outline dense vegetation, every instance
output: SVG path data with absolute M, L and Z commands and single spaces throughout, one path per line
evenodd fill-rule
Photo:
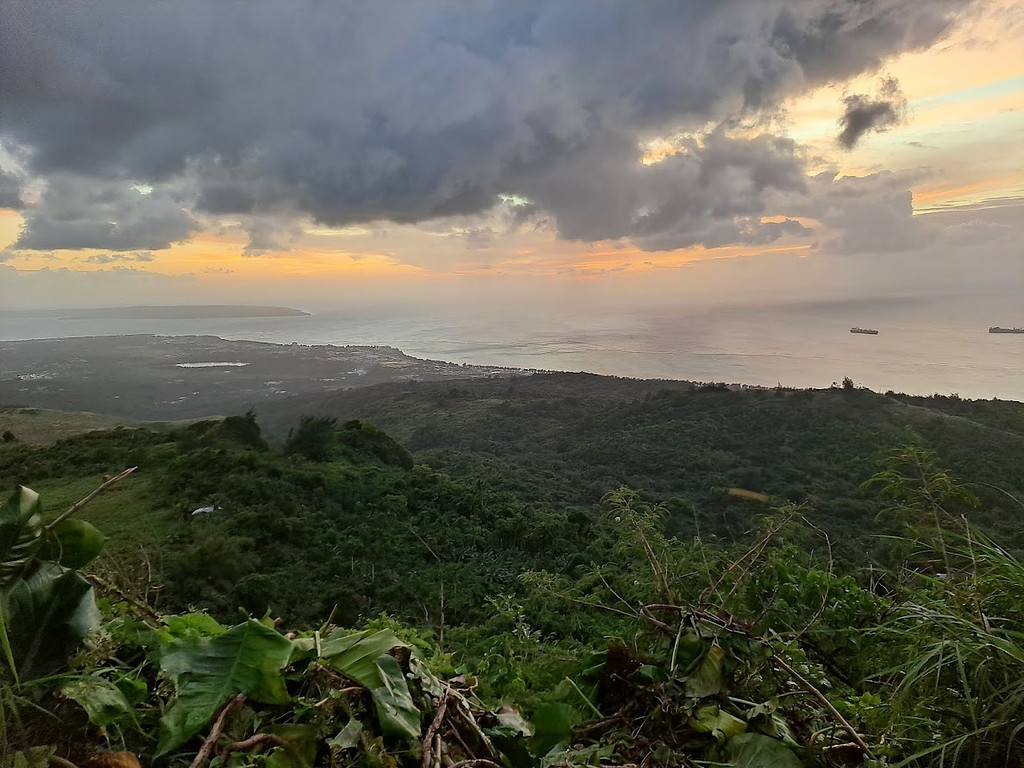
M 1024 568 L 1012 554 L 1020 542 L 1020 406 L 902 401 L 859 391 L 736 393 L 713 389 L 650 392 L 639 399 L 563 404 L 577 419 L 552 411 L 550 397 L 486 402 L 456 390 L 437 405 L 446 429 L 426 437 L 415 398 L 392 413 L 408 449 L 366 421 L 307 416 L 268 446 L 253 414 L 163 431 L 126 429 L 84 434 L 38 448 L 12 440 L 0 446 L 0 478 L 40 490 L 52 510 L 76 501 L 123 467 L 138 467 L 88 503 L 47 524 L 36 495 L 22 490 L 0 509 L 0 737 L 5 743 L 1 766 L 77 763 L 122 750 L 167 765 L 412 765 L 466 768 L 597 765 L 1019 765 L 1024 757 L 1018 725 L 1024 700 Z
M 861 484 L 880 467 L 891 448 L 917 436 L 934 449 L 956 476 L 970 479 L 983 502 L 971 517 L 1009 545 L 1024 549 L 1024 530 L 1017 505 L 1001 491 L 1024 495 L 1024 404 L 1004 401 L 973 401 L 952 397 L 913 397 L 837 387 L 829 390 L 730 390 L 721 385 L 695 386 L 679 382 L 635 381 L 582 374 L 544 374 L 528 378 L 394 384 L 266 405 L 259 418 L 271 440 L 281 439 L 302 414 L 371 421 L 395 437 L 421 461 L 450 476 L 510 493 L 533 507 L 557 510 L 592 509 L 608 490 L 627 485 L 668 506 L 668 531 L 685 538 L 711 533 L 734 539 L 749 531 L 749 512 L 725 492 L 730 488 L 749 489 L 813 507 L 813 518 L 854 558 L 873 545 L 874 521 L 881 508 L 876 495 Z

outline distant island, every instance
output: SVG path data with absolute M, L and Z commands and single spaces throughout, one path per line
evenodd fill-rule
M 155 306 L 142 306 L 91 308 L 57 311 L 51 313 L 65 319 L 191 319 L 307 316 L 311 313 L 286 307 L 239 305 L 157 305 Z

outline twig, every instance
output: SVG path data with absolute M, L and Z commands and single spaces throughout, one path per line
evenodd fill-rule
M 584 737 L 596 731 L 601 731 L 608 727 L 614 723 L 626 720 L 625 712 L 629 705 L 626 705 L 618 712 L 613 715 L 572 728 L 572 733 L 578 737 Z
M 781 518 L 776 525 L 765 532 L 759 540 L 749 547 L 747 551 L 724 571 L 715 583 L 702 593 L 700 602 L 707 602 L 709 592 L 719 593 L 719 588 L 730 574 L 742 565 L 750 558 L 751 567 L 762 552 L 775 537 L 793 518 L 793 514 L 791 513 Z M 744 571 L 736 581 L 728 594 L 724 598 L 720 598 L 719 602 L 724 603 L 734 592 L 746 574 L 746 565 Z
M 258 733 L 244 740 L 233 743 L 219 750 L 219 754 L 223 756 L 234 752 L 254 750 L 254 748 L 268 746 L 278 746 L 283 743 L 279 737 L 273 734 L 265 733 Z
M 123 479 L 135 471 L 139 467 L 131 467 L 124 470 L 117 475 L 106 481 L 85 497 L 71 506 L 63 513 L 46 526 L 45 530 L 50 531 L 58 524 L 66 519 L 76 512 L 109 486 Z
M 464 760 L 453 764 L 450 768 L 500 768 L 502 767 L 493 761 L 487 759 L 478 758 L 474 759 Z
M 604 717 L 603 713 L 598 709 L 582 691 L 576 683 L 570 677 L 566 676 L 563 680 L 568 683 L 579 696 L 583 702 L 596 717 L 600 718 Z
M 148 603 L 150 592 L 155 592 L 158 596 L 162 587 L 153 585 L 153 573 L 151 561 L 142 544 L 140 542 L 139 547 L 141 557 L 147 572 L 144 597 L 146 602 Z
M 1000 492 L 1008 497 L 1023 508 L 1024 506 L 1024 502 L 1007 491 L 1000 487 L 989 483 L 976 481 L 975 484 L 984 486 Z
M 649 611 L 653 609 L 657 609 L 657 606 L 644 606 L 639 609 L 638 617 L 674 636 L 676 631 L 674 628 L 650 615 Z M 683 610 L 678 606 L 672 606 L 676 611 L 681 614 Z
M 849 734 L 853 740 L 868 758 L 874 760 L 874 756 L 870 749 L 853 727 L 834 706 L 822 692 L 783 659 L 778 655 L 774 655 L 773 660 L 788 673 L 822 704 Z
M 159 623 L 163 624 L 163 618 L 153 607 L 142 601 L 129 595 L 122 590 L 105 579 L 95 574 L 85 574 L 86 578 L 93 582 L 102 589 L 113 594 L 122 600 L 134 606 L 142 611 L 150 618 Z
M 680 620 L 678 628 L 672 648 L 669 673 L 670 677 L 674 677 L 677 664 L 677 655 L 679 644 L 685 623 L 683 620 Z
M 638 612 L 630 613 L 611 606 L 576 598 L 569 597 L 568 600 L 573 603 L 605 611 L 626 617 L 633 620 L 641 619 L 673 635 L 675 631 L 668 625 L 645 613 L 645 608 L 640 608 Z
M 466 711 L 461 706 L 456 706 L 455 710 L 458 714 L 469 727 L 478 741 L 486 750 L 490 754 L 494 756 L 498 755 L 497 751 L 494 747 L 489 737 L 483 731 L 470 712 Z
M 447 707 L 450 684 L 448 684 L 440 701 L 434 718 L 427 730 L 426 734 L 423 740 L 423 749 L 424 755 L 422 761 L 422 768 L 430 768 L 431 756 L 432 756 L 431 747 L 432 740 L 439 729 L 443 721 Z
M 603 572 L 602 574 L 598 568 L 597 574 L 606 588 L 624 605 L 628 608 L 632 608 L 633 606 L 614 590 L 604 577 Z
M 827 581 L 825 590 L 822 596 L 821 603 L 815 613 L 806 623 L 804 627 L 795 634 L 792 641 L 796 641 L 803 637 L 818 621 L 826 609 L 831 592 L 831 581 Z M 832 576 L 834 571 L 834 561 L 831 542 L 830 538 L 824 530 L 810 522 L 806 517 L 801 515 L 800 518 L 803 523 L 819 533 L 824 538 L 828 553 L 828 565 L 827 572 L 829 576 Z
M 453 737 L 459 744 L 462 748 L 465 754 L 470 758 L 474 758 L 474 753 L 468 746 L 457 729 L 453 725 L 445 735 L 444 733 L 445 738 L 449 738 Z
M 245 702 L 246 698 L 244 694 L 239 694 L 223 706 L 202 746 L 189 768 L 203 768 L 210 758 L 215 746 L 226 726 L 227 717 L 233 709 L 239 707 Z

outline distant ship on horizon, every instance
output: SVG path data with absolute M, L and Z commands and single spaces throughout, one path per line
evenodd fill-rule
M 994 326 L 989 328 L 989 333 L 999 333 L 1020 334 L 1024 334 L 1024 327 L 1003 328 L 1001 327 Z
M 850 329 L 851 333 L 857 334 L 878 335 L 880 331 L 873 329 L 856 327 Z

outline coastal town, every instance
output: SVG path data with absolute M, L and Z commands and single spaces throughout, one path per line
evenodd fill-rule
M 186 419 L 236 412 L 239 402 L 255 407 L 270 400 L 382 383 L 531 375 L 530 370 L 461 364 L 413 358 L 390 346 L 349 346 L 286 344 L 225 340 L 215 336 L 121 335 L 115 336 L 7 342 L 0 343 L 0 399 L 1 403 L 68 410 L 85 410 L 155 419 Z

